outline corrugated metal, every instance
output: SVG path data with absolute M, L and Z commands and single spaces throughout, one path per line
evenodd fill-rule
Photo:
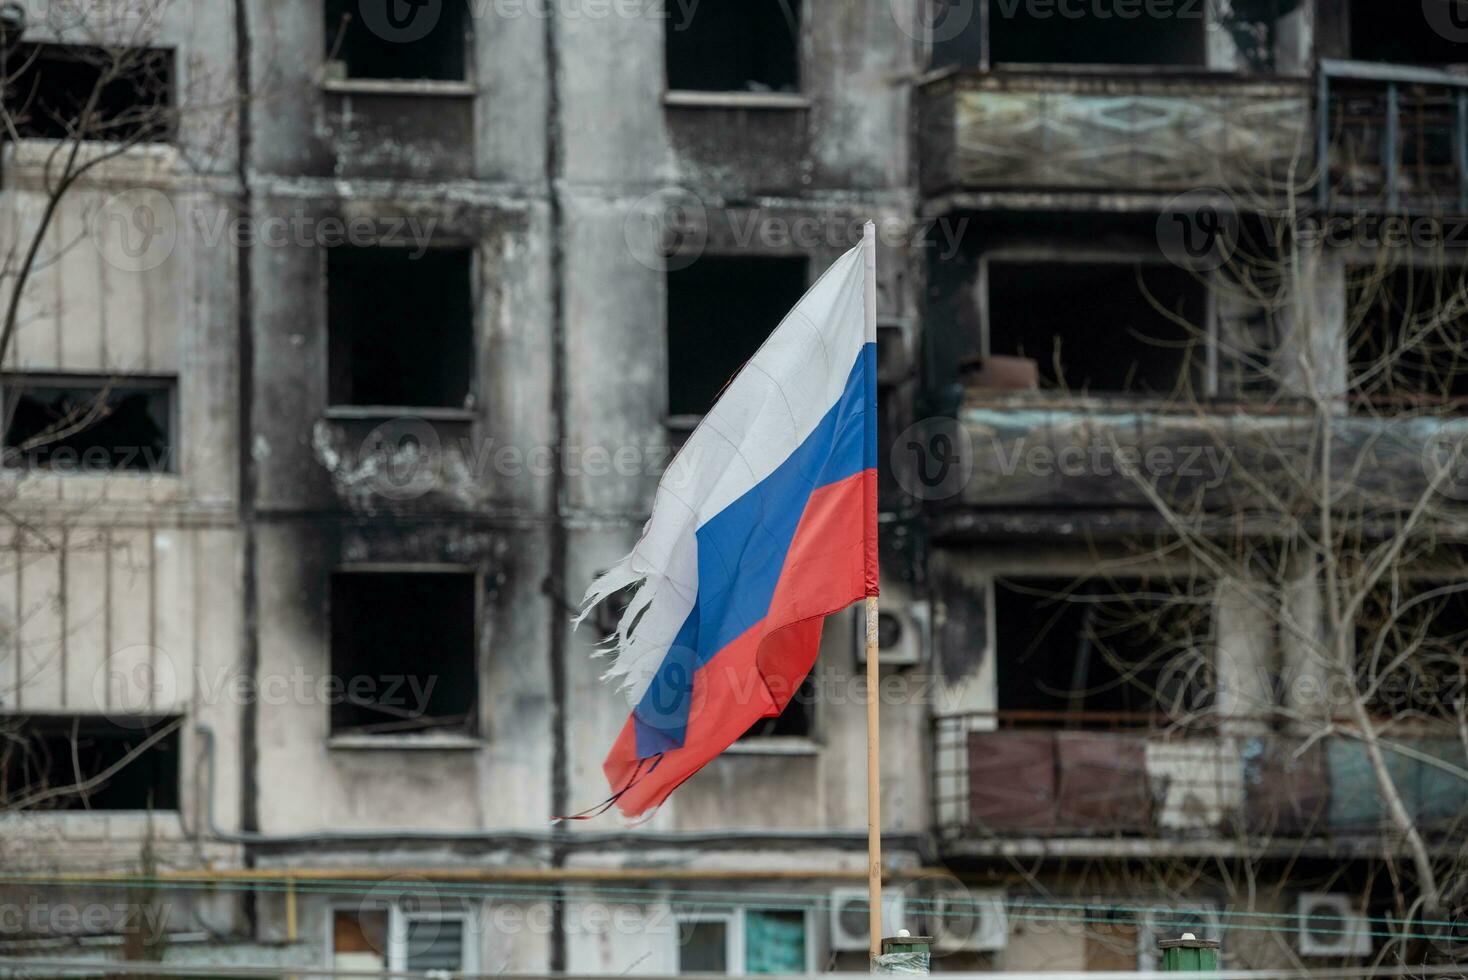
M 1147 779 L 1144 737 L 1083 733 L 1058 733 L 1056 737 L 1058 772 L 1058 794 L 1057 819 L 1062 826 L 1079 831 L 1144 831 L 1152 826 L 1152 798 Z
M 1024 829 L 1038 832 L 1054 828 L 1056 813 L 1055 736 L 1048 732 L 975 732 L 969 734 L 969 784 L 972 822 L 977 826 L 999 829 Z

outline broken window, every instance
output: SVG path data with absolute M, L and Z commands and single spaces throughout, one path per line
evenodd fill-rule
M 1206 289 L 1193 273 L 1172 266 L 1105 263 L 991 261 L 988 266 L 988 353 L 1035 359 L 1043 384 L 1073 392 L 1127 392 L 1168 395 L 1178 392 L 1180 383 L 1191 379 L 1200 358 L 1193 355 L 1205 334 Z
M 327 295 L 329 363 L 329 400 L 335 405 L 468 408 L 473 350 L 472 249 L 431 249 L 418 255 L 402 247 L 336 247 L 328 250 Z
M 759 719 L 741 738 L 746 740 L 773 737 L 793 737 L 808 738 L 813 734 L 816 694 L 814 676 L 807 676 L 779 716 Z
M 1350 388 L 1351 399 L 1357 411 L 1446 405 L 1459 411 L 1468 401 L 1468 279 L 1461 268 L 1404 265 L 1393 268 L 1358 267 L 1348 270 L 1347 279 Z
M 799 88 L 799 50 L 800 0 L 707 0 L 665 17 L 665 51 L 668 90 L 706 91 L 798 92 Z
M 702 256 L 686 268 L 667 272 L 667 304 L 669 412 L 672 416 L 702 416 L 712 405 L 724 387 L 743 366 L 805 292 L 807 285 L 807 258 L 801 257 L 733 256 Z
M 122 143 L 171 140 L 175 132 L 173 51 L 147 48 L 113 48 L 52 44 L 24 44 L 5 57 L 6 72 L 11 75 L 4 88 L 7 110 L 21 138 L 65 139 L 69 138 Z
M 465 80 L 470 23 L 466 0 L 444 0 L 440 3 L 404 2 L 397 0 L 329 0 L 325 3 L 327 60 L 341 65 L 340 73 L 350 78 L 384 79 Z
M 138 472 L 169 472 L 173 470 L 174 381 L 161 379 L 10 376 L 5 383 L 5 410 L 8 417 L 5 429 L 4 456 L 6 465 L 69 472 L 133 471 Z
M 995 583 L 998 703 L 1001 711 L 1034 712 L 1036 716 L 1016 719 L 1052 728 L 1068 714 L 1095 713 L 1147 716 L 1164 713 L 1176 719 L 1212 704 L 1211 618 L 1206 603 L 1140 582 L 1103 583 L 1056 579 L 1024 579 Z
M 1411 580 L 1372 591 L 1363 604 L 1356 620 L 1355 641 L 1357 671 L 1356 690 L 1368 694 L 1367 707 L 1375 715 L 1392 718 L 1441 716 L 1454 721 L 1456 708 L 1465 694 L 1464 651 L 1468 644 L 1468 594 L 1452 590 L 1451 583 L 1434 580 Z
M 369 734 L 474 733 L 478 700 L 476 629 L 476 578 L 472 572 L 345 572 L 332 575 L 330 601 L 332 679 L 335 686 L 330 715 L 332 735 Z
M 1349 18 L 1350 56 L 1353 60 L 1422 65 L 1468 64 L 1468 51 L 1461 42 L 1461 32 L 1468 24 L 1468 14 L 1461 0 L 1429 0 L 1407 12 L 1400 6 L 1375 0 L 1351 0 Z
M 1053 4 L 1008 0 L 989 0 L 988 15 L 989 60 L 993 64 L 1086 64 L 1205 66 L 1205 0 L 1180 0 L 1176 3 L 1139 6 L 1136 16 L 1122 17 L 1108 4 L 1071 3 L 1064 13 Z
M 0 810 L 30 810 L 168 811 L 179 809 L 179 721 L 132 719 L 125 727 L 103 717 L 71 716 L 0 717 Z

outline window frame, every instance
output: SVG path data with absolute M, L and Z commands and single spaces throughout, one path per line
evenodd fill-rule
M 717 912 L 675 912 L 672 957 L 672 971 L 675 976 L 689 975 L 682 970 L 681 953 L 686 944 L 684 940 L 684 926 L 706 922 L 719 922 L 725 925 L 725 944 L 726 970 L 724 976 L 744 976 L 744 909 L 741 907 Z
M 373 907 L 372 911 L 384 911 L 387 915 L 387 948 L 381 952 L 385 971 L 396 974 L 406 972 L 407 952 L 407 925 L 414 920 L 458 921 L 462 924 L 461 965 L 455 973 L 465 975 L 477 973 L 480 968 L 480 933 L 477 916 L 473 906 L 457 906 L 434 913 L 406 912 L 399 901 L 390 901 Z M 324 967 L 333 969 L 336 955 L 334 927 L 335 917 L 340 912 L 361 913 L 362 905 L 352 905 L 332 902 L 328 904 L 324 924 Z
M 99 392 L 107 388 L 162 391 L 168 399 L 167 424 L 167 466 L 160 469 L 127 470 L 110 468 L 94 471 L 79 469 L 72 471 L 12 464 L 6 461 L 10 449 L 8 423 L 0 433 L 0 472 L 21 473 L 44 476 L 116 479 L 133 478 L 178 477 L 182 475 L 183 438 L 180 399 L 181 375 L 156 373 L 134 374 L 98 372 L 0 371 L 0 411 L 8 422 L 12 396 L 28 389 L 45 388 L 94 388 Z
M 992 313 L 991 306 L 991 264 L 1046 264 L 1052 266 L 1079 265 L 1136 265 L 1167 268 L 1171 265 L 1163 254 L 1142 249 L 1102 250 L 1085 247 L 1060 249 L 1022 246 L 1001 246 L 984 251 L 978 258 L 973 290 L 978 316 L 977 350 L 983 359 L 991 356 Z M 1203 274 L 1203 323 L 1201 327 L 1207 343 L 1201 365 L 1202 376 L 1195 379 L 1200 394 L 1207 398 L 1217 397 L 1219 390 L 1218 352 L 1219 340 L 1219 322 L 1217 296 L 1217 272 Z M 1132 403 L 1157 401 L 1156 396 L 1147 396 L 1142 393 L 1110 390 L 1091 390 L 1084 393 L 1047 392 L 1042 389 L 1039 394 L 1071 401 L 1094 399 L 1125 399 Z
M 484 687 L 485 680 L 481 662 L 481 649 L 484 637 L 484 611 L 483 604 L 484 572 L 479 566 L 463 563 L 441 562 L 345 562 L 325 568 L 326 585 L 322 616 L 329 673 L 334 669 L 332 643 L 332 578 L 340 574 L 457 574 L 471 576 L 474 596 L 472 657 L 475 681 L 473 731 L 469 732 L 402 732 L 377 734 L 353 732 L 333 732 L 330 720 L 331 704 L 322 705 L 327 713 L 327 747 L 333 749 L 365 749 L 375 751 L 386 749 L 479 749 L 484 743 L 490 720 Z
M 1044 74 L 1089 73 L 1101 70 L 1111 74 L 1182 74 L 1202 72 L 1234 75 L 1238 70 L 1216 64 L 1209 42 L 1218 25 L 1213 13 L 1213 4 L 1207 0 L 1194 0 L 1200 9 L 1202 60 L 1199 64 L 1117 64 L 1104 61 L 1070 62 L 995 62 L 992 56 L 992 32 L 989 0 L 975 0 L 975 18 L 970 28 L 979 30 L 979 54 L 977 70 L 984 72 L 1007 72 Z M 929 8 L 939 0 L 915 0 Z M 924 60 L 931 60 L 933 46 L 929 42 Z
M 803 40 L 807 33 L 809 0 L 801 0 L 793 45 L 796 79 L 795 91 L 789 92 L 675 88 L 670 84 L 667 71 L 669 34 L 671 27 L 671 16 L 662 16 L 663 28 L 660 50 L 662 85 L 662 101 L 665 108 L 722 108 L 776 110 L 808 110 L 814 103 L 808 92 Z
M 462 4 L 463 78 L 447 79 L 419 78 L 382 78 L 371 76 L 354 76 L 349 73 L 349 65 L 345 57 L 330 58 L 333 36 L 325 20 L 325 3 L 321 19 L 322 39 L 320 47 L 321 67 L 320 72 L 321 86 L 324 91 L 345 94 L 370 95 L 375 94 L 474 97 L 478 94 L 476 63 L 476 37 L 473 11 L 469 6 L 470 0 L 442 0 L 446 3 Z
M 454 422 L 472 422 L 478 417 L 480 398 L 481 339 L 479 335 L 481 323 L 484 276 L 480 253 L 480 243 L 460 236 L 445 235 L 424 251 L 467 251 L 470 257 L 469 266 L 468 379 L 464 403 L 473 407 L 417 405 L 363 404 L 333 401 L 331 394 L 333 364 L 331 354 L 330 253 L 339 248 L 381 249 L 409 251 L 412 244 L 381 244 L 364 246 L 340 245 L 318 249 L 319 290 L 317 311 L 321 326 L 322 354 L 318 373 L 323 403 L 322 415 L 329 419 L 375 419 L 408 416 L 430 420 Z M 347 222 L 351 219 L 334 212 L 325 212 L 317 217 L 333 216 Z M 392 219 L 393 215 L 378 215 L 375 220 Z

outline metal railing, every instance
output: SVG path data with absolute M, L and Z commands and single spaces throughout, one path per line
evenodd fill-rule
M 1322 163 L 1316 188 L 1317 204 L 1322 210 L 1349 204 L 1369 203 L 1389 212 L 1414 211 L 1468 213 L 1468 76 L 1417 67 L 1322 59 L 1317 79 L 1317 154 Z

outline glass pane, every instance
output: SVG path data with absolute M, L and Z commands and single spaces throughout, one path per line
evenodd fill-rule
M 802 974 L 806 972 L 806 916 L 801 911 L 775 911 L 750 909 L 745 914 L 745 948 L 746 972 L 752 974 Z
M 463 951 L 464 929 L 462 919 L 410 919 L 407 924 L 407 969 L 414 972 L 430 970 L 461 970 L 463 966 Z
M 679 949 L 679 973 L 724 973 L 728 972 L 727 953 L 727 923 L 722 921 L 707 921 L 683 922 L 681 930 L 682 943 Z

